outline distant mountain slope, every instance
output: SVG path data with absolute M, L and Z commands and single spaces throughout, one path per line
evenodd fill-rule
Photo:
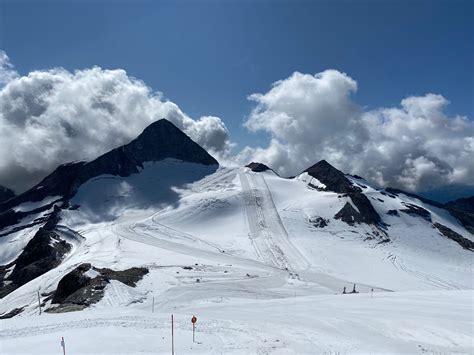
M 0 205 L 0 317 L 27 316 L 37 312 L 37 289 L 41 288 L 40 300 L 43 308 L 52 313 L 79 310 L 89 307 L 107 309 L 119 304 L 129 307 L 144 307 L 155 300 L 160 311 L 168 311 L 193 302 L 210 305 L 238 298 L 264 299 L 268 300 L 322 294 L 330 296 L 357 287 L 357 292 L 385 292 L 472 288 L 472 262 L 474 238 L 447 207 L 398 190 L 379 188 L 360 177 L 346 174 L 325 161 L 319 161 L 294 178 L 283 178 L 261 163 L 252 163 L 242 168 L 223 168 L 206 152 L 168 121 L 157 121 L 129 144 L 113 150 L 90 162 L 76 162 L 62 166 L 32 189 Z M 141 276 L 129 282 L 137 271 Z
M 0 203 L 1 203 L 15 196 L 15 193 L 10 189 L 0 185 Z
M 472 197 L 462 198 L 448 202 L 444 205 L 448 210 L 462 222 L 466 229 L 468 229 L 474 235 L 474 196 L 470 196 Z
M 151 124 L 135 139 L 128 144 L 110 151 L 90 162 L 75 162 L 59 166 L 56 170 L 31 189 L 0 204 L 0 281 L 4 284 L 0 291 L 0 298 L 35 278 L 58 266 L 81 237 L 71 229 L 66 239 L 58 229 L 68 209 L 74 210 L 76 215 L 85 215 L 97 221 L 105 221 L 116 216 L 129 207 L 142 208 L 149 206 L 157 207 L 160 203 L 172 204 L 177 200 L 178 196 L 174 189 L 213 173 L 218 167 L 218 162 L 189 137 L 167 120 L 163 119 Z M 81 196 L 74 200 L 77 191 L 86 191 Z M 116 205 L 124 200 L 126 204 Z M 138 176 L 126 180 L 131 175 Z

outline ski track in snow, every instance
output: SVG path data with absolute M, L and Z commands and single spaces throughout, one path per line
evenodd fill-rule
M 274 202 L 263 175 L 240 173 L 239 175 L 242 185 L 245 203 L 245 209 L 250 231 L 250 237 L 258 255 L 269 264 L 284 269 L 298 271 L 309 269 L 309 264 L 302 254 L 289 242 L 288 234 L 283 224 L 276 208 Z

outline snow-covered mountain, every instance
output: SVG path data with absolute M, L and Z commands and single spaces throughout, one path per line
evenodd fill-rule
M 473 222 L 464 204 L 444 206 L 401 191 L 374 186 L 361 177 L 345 174 L 323 160 L 293 178 L 283 178 L 260 162 L 239 168 L 219 167 L 214 158 L 168 121 L 161 120 L 148 127 L 137 139 L 90 162 L 77 162 L 62 166 L 33 188 L 0 204 L 0 315 L 4 318 L 0 336 L 4 353 L 27 352 L 34 345 L 38 352 L 51 353 L 47 337 L 61 337 L 65 332 L 76 352 L 94 352 L 98 342 L 83 343 L 80 339 L 104 327 L 115 332 L 102 333 L 111 353 L 165 352 L 169 348 L 168 315 L 174 312 L 182 339 L 177 345 L 181 352 L 222 353 L 247 353 L 264 352 L 299 353 L 361 351 L 395 352 L 452 351 L 472 351 L 472 327 L 473 265 L 474 237 L 469 230 Z M 200 343 L 189 342 L 188 315 L 197 314 Z M 122 340 L 131 330 L 137 339 Z M 39 317 L 38 293 L 43 315 Z M 20 336 L 26 336 L 28 341 L 19 342 Z

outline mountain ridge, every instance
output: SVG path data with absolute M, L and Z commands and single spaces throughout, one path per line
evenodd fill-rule
M 73 196 L 78 187 L 90 179 L 99 175 L 107 174 L 125 177 L 138 172 L 145 162 L 152 161 L 157 161 L 167 158 L 174 158 L 182 161 L 199 163 L 205 165 L 218 165 L 217 161 L 208 153 L 172 123 L 164 118 L 154 122 L 144 129 L 142 133 L 130 142 L 119 147 L 115 148 L 88 162 L 82 161 L 62 164 L 40 182 L 25 192 L 0 204 L 0 214 L 25 201 L 39 201 L 48 196 L 62 196 L 65 201 Z

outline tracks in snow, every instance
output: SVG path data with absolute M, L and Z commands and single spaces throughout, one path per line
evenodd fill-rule
M 239 175 L 244 195 L 244 202 L 245 210 L 250 231 L 250 237 L 257 254 L 264 262 L 277 268 L 297 271 L 306 270 L 311 266 L 304 257 L 289 241 L 288 234 L 282 222 L 275 205 L 270 191 L 262 174 L 250 174 L 240 173 Z

